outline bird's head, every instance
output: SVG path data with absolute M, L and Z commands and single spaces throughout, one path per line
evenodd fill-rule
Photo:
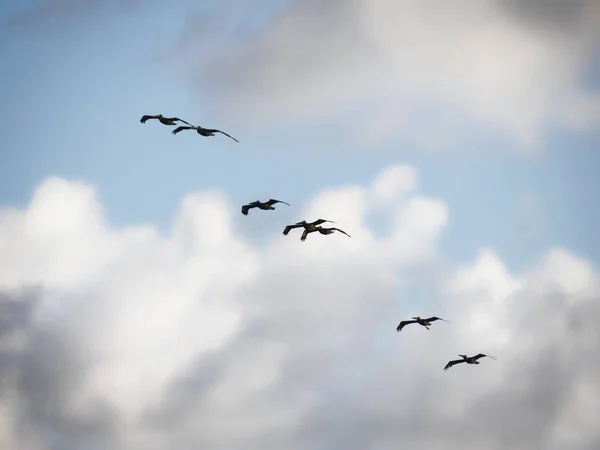
M 414 317 L 411 318 L 415 320 L 420 320 L 420 316 L 416 316 Z
M 458 355 L 464 359 L 467 359 L 468 358 L 467 355 L 462 355 L 460 354 Z
M 165 117 L 161 114 L 158 114 L 157 117 L 158 118 L 162 118 Z

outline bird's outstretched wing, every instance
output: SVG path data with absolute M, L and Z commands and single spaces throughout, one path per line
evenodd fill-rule
M 300 239 L 301 241 L 305 241 L 306 240 L 309 233 L 309 230 L 307 229 L 305 229 L 302 234 L 301 238 Z
M 190 125 L 191 126 L 180 126 L 173 130 L 172 133 L 174 135 L 175 135 L 180 132 L 184 130 L 193 129 L 195 129 L 195 127 Z
M 287 205 L 290 206 L 292 206 L 283 201 L 274 199 L 271 199 L 266 202 L 266 203 L 270 205 L 273 205 L 277 203 L 282 203 Z
M 244 215 L 248 215 L 249 210 L 257 206 L 256 203 L 257 202 L 253 202 L 242 206 L 241 209 L 242 214 Z
M 213 133 L 220 133 L 230 138 L 239 143 L 239 141 L 235 138 L 228 134 L 220 130 L 216 129 L 209 129 L 208 131 L 212 132 Z
M 436 316 L 431 317 L 426 319 L 425 320 L 429 322 L 433 322 L 439 320 L 443 321 L 447 323 L 451 323 L 450 322 L 444 319 L 440 318 Z
M 335 231 L 341 232 L 349 237 L 351 237 L 349 234 L 342 230 L 338 228 L 333 227 L 331 228 L 325 228 L 319 227 L 318 230 L 321 234 L 326 235 L 330 234 Z
M 143 115 L 140 120 L 140 121 L 142 124 L 146 122 L 146 121 L 150 119 L 154 119 L 157 117 L 153 115 Z
M 284 228 L 283 233 L 283 235 L 288 235 L 291 230 L 297 228 L 302 227 L 304 224 L 301 222 L 291 225 L 288 225 Z
M 492 356 L 480 353 L 473 357 L 474 360 L 476 360 L 484 357 L 488 357 L 493 359 L 496 360 L 496 358 Z
M 186 124 L 190 126 L 194 126 L 193 125 L 184 120 L 177 117 L 175 117 L 167 119 L 170 120 L 174 122 L 181 122 Z
M 452 367 L 453 366 L 457 364 L 463 363 L 465 361 L 461 359 L 462 360 L 452 360 L 447 363 L 443 370 L 445 371 Z
M 406 321 L 401 321 L 398 325 L 396 329 L 397 329 L 397 332 L 400 332 L 405 326 L 413 323 L 417 323 L 417 321 L 415 320 L 404 320 Z
M 317 226 L 324 223 L 335 223 L 334 221 L 323 219 L 319 219 L 315 221 L 310 224 Z

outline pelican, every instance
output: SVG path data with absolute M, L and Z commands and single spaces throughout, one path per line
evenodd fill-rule
M 423 318 L 423 319 L 417 316 L 411 318 L 415 320 L 409 320 L 401 321 L 397 327 L 397 331 L 399 332 L 407 325 L 411 324 L 416 323 L 424 327 L 429 330 L 432 322 L 439 320 L 449 323 L 448 321 L 441 318 L 435 316 L 428 318 Z
M 309 232 L 316 231 L 318 226 L 326 222 L 331 223 L 336 223 L 332 221 L 324 219 L 319 219 L 313 222 L 307 222 L 304 220 L 291 225 L 286 226 L 283 231 L 283 235 L 287 236 L 291 230 L 297 228 L 304 227 L 305 231 L 310 230 Z
M 349 234 L 342 230 L 338 228 L 333 227 L 329 228 L 325 228 L 317 226 L 314 230 L 310 230 L 305 229 L 301 237 L 301 241 L 305 241 L 307 237 L 310 233 L 318 231 L 320 234 L 325 235 L 333 234 L 336 231 L 340 232 L 344 234 L 349 237 L 351 237 Z
M 159 115 L 145 115 L 141 117 L 140 121 L 143 125 L 147 120 L 151 119 L 155 119 L 159 120 L 159 122 L 165 125 L 172 125 L 170 126 L 176 125 L 176 122 L 182 122 L 188 125 L 192 125 L 187 122 L 183 120 L 176 117 L 169 118 L 165 117 L 161 114 L 157 114 Z
M 464 363 L 477 365 L 481 363 L 477 360 L 484 357 L 489 357 L 495 360 L 497 359 L 492 356 L 480 353 L 474 356 L 469 357 L 465 355 L 459 355 L 463 359 L 452 360 L 447 363 L 443 370 L 446 371 L 451 367 L 457 364 Z
M 282 203 L 291 206 L 286 202 L 274 199 L 271 199 L 265 202 L 261 202 L 258 200 L 247 204 L 242 206 L 241 211 L 243 215 L 248 215 L 250 209 L 254 208 L 258 208 L 262 210 L 275 210 L 274 204 L 278 203 Z
M 184 130 L 189 130 L 193 129 L 199 134 L 206 137 L 214 136 L 216 133 L 220 133 L 230 138 L 239 143 L 237 139 L 222 131 L 217 129 L 210 129 L 204 128 L 200 126 L 195 126 L 189 125 L 191 126 L 180 126 L 172 131 L 172 134 L 175 135 L 180 132 Z

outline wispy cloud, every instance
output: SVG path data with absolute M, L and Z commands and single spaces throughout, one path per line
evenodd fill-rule
M 600 41 L 600 9 L 594 0 L 567 2 L 493 0 L 475 1 L 405 0 L 295 2 L 264 26 L 242 40 L 226 42 L 213 52 L 204 52 L 193 61 L 198 81 L 220 91 L 225 100 L 223 110 L 254 121 L 281 122 L 350 121 L 362 133 L 373 129 L 377 138 L 405 136 L 421 141 L 439 131 L 441 123 L 460 134 L 468 130 L 503 134 L 525 151 L 540 150 L 549 126 L 573 128 L 595 127 L 595 109 L 578 107 L 582 98 L 598 94 L 588 92 L 580 85 L 580 79 Z M 574 109 L 578 120 L 564 120 L 564 110 Z

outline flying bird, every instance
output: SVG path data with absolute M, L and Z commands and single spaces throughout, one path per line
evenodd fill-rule
M 323 235 L 327 235 L 332 234 L 337 231 L 349 237 L 351 237 L 349 234 L 342 230 L 338 228 L 333 227 L 329 228 L 317 227 L 317 231 L 321 234 Z
M 282 203 L 291 206 L 286 202 L 274 199 L 271 199 L 265 202 L 255 201 L 242 206 L 241 211 L 243 215 L 248 215 L 250 209 L 254 208 L 258 208 L 262 210 L 275 210 L 274 204 L 278 203 Z
M 172 134 L 175 135 L 180 132 L 184 130 L 189 130 L 193 129 L 199 134 L 206 137 L 214 136 L 216 133 L 220 133 L 230 138 L 239 143 L 237 139 L 222 131 L 217 129 L 210 129 L 204 128 L 200 126 L 195 126 L 189 125 L 191 126 L 180 126 L 172 131 Z
M 305 228 L 301 237 L 300 241 L 305 241 L 310 233 L 317 232 L 321 234 L 326 235 L 332 234 L 336 231 L 338 231 L 348 236 L 348 237 L 352 237 L 349 234 L 342 230 L 338 228 L 324 228 L 317 226 L 315 228 L 309 229 Z
M 329 220 L 323 219 L 319 219 L 313 222 L 306 222 L 305 220 L 296 223 L 292 225 L 287 225 L 283 231 L 283 235 L 287 236 L 292 229 L 303 227 L 307 230 L 317 231 L 317 227 L 322 224 L 327 222 L 330 223 L 336 223 Z
M 409 320 L 401 321 L 397 327 L 397 331 L 399 332 L 407 325 L 411 324 L 416 323 L 424 327 L 428 330 L 432 322 L 439 320 L 449 323 L 448 321 L 441 318 L 435 316 L 428 318 L 423 318 L 423 319 L 417 316 L 411 318 L 415 320 Z
M 496 360 L 496 358 L 492 356 L 480 353 L 474 356 L 469 357 L 465 355 L 458 355 L 462 357 L 462 359 L 452 360 L 447 363 L 443 370 L 445 371 L 449 369 L 451 367 L 457 364 L 464 363 L 477 365 L 481 363 L 479 363 L 478 359 L 485 357 L 489 357 L 495 360 Z
M 165 125 L 172 125 L 170 126 L 176 125 L 176 122 L 182 122 L 188 125 L 192 125 L 187 122 L 181 119 L 176 117 L 168 118 L 164 117 L 161 113 L 157 115 L 145 115 L 141 117 L 140 121 L 143 125 L 147 120 L 153 119 L 157 119 L 161 123 Z

